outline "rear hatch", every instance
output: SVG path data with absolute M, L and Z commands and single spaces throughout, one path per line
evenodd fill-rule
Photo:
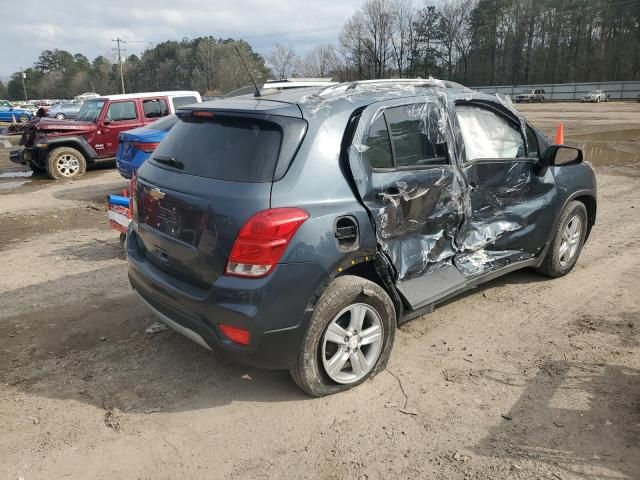
M 252 108 L 238 109 L 217 100 L 215 109 L 202 108 L 181 110 L 178 114 L 179 119 L 150 157 L 139 169 L 136 183 L 134 217 L 137 222 L 137 252 L 167 275 L 203 288 L 209 287 L 224 272 L 232 246 L 241 227 L 255 213 L 270 207 L 271 185 L 274 179 L 284 174 L 297 150 L 306 130 L 306 122 L 302 119 L 298 107 L 273 101 L 267 110 L 263 101 L 253 100 L 247 104 Z

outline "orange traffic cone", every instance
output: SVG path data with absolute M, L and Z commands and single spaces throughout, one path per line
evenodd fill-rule
M 564 134 L 563 123 L 559 123 L 557 128 L 553 143 L 556 145 L 562 145 L 564 142 Z

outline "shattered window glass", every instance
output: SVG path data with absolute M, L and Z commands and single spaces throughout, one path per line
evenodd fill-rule
M 428 136 L 430 122 L 435 120 L 426 114 L 426 104 L 413 104 L 415 105 L 402 106 L 390 108 L 385 111 L 385 115 L 389 124 L 398 167 L 439 165 L 448 163 L 445 144 L 434 144 Z
M 461 105 L 455 108 L 465 146 L 467 161 L 479 159 L 521 158 L 525 156 L 525 147 L 521 132 L 506 119 L 490 110 L 472 106 Z
M 383 115 L 379 115 L 377 119 L 371 124 L 369 134 L 366 140 L 366 145 L 368 148 L 364 153 L 364 157 L 372 168 L 393 168 L 393 163 L 388 132 L 385 120 Z

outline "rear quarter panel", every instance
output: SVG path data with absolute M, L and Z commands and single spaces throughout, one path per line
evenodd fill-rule
M 368 214 L 355 195 L 347 178 L 347 171 L 340 158 L 341 152 L 341 144 L 351 111 L 346 111 L 342 113 L 329 115 L 325 112 L 319 112 L 312 118 L 305 118 L 309 123 L 308 131 L 298 152 L 285 176 L 279 181 L 273 183 L 271 201 L 271 207 L 295 206 L 309 211 L 310 217 L 299 229 L 282 259 L 282 263 L 313 262 L 319 264 L 331 276 L 335 275 L 341 267 L 345 269 L 355 263 L 364 261 L 366 257 L 375 254 L 376 248 L 375 237 Z M 335 224 L 337 217 L 349 215 L 356 219 L 360 236 L 360 246 L 356 251 L 346 252 L 339 250 L 335 237 Z

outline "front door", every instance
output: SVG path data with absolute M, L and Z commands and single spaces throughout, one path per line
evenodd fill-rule
M 465 279 L 452 263 L 456 250 L 455 242 L 458 230 L 463 220 L 462 183 L 451 155 L 446 133 L 440 129 L 448 122 L 442 122 L 440 104 L 435 101 L 390 106 L 383 108 L 371 107 L 363 112 L 354 143 L 350 160 L 360 195 L 375 223 L 377 242 L 395 268 L 397 275 L 397 286 L 406 301 L 415 309 L 431 297 L 447 294 L 459 287 Z
M 553 204 L 556 194 L 553 175 L 548 169 L 541 169 L 538 163 L 539 151 L 536 137 L 530 126 L 524 124 L 526 135 L 522 133 L 522 124 L 519 118 L 500 105 L 489 102 L 463 102 L 456 105 L 456 119 L 464 145 L 461 152 L 462 172 L 465 181 L 468 201 L 463 223 L 457 234 L 456 242 L 459 251 L 454 262 L 467 278 L 498 269 L 516 261 L 529 259 L 540 253 L 545 246 L 554 216 Z
M 119 133 L 123 131 L 132 129 L 142 125 L 141 116 L 138 110 L 137 102 L 133 99 L 127 100 L 114 101 L 109 104 L 102 118 L 98 123 L 99 127 L 99 131 L 95 138 L 94 148 L 100 157 L 108 157 L 115 156 L 117 151 Z

